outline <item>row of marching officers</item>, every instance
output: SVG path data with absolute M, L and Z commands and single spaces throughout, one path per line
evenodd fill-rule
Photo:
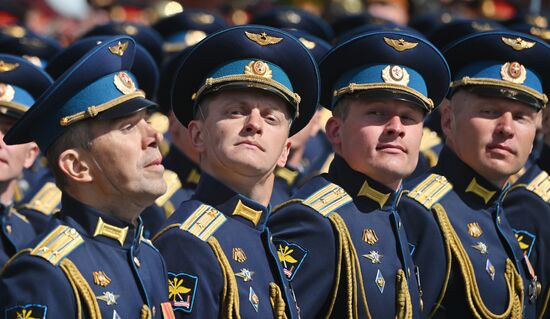
M 248 24 L 216 32 L 176 57 L 169 98 L 174 116 L 185 128 L 202 173 L 193 197 L 181 204 L 156 234 L 147 239 L 140 214 L 168 190 L 160 149 L 163 137 L 147 120 L 154 105 L 141 87 L 136 43 L 128 36 L 107 37 L 97 42 L 53 82 L 43 71 L 14 56 L 0 55 L 2 147 L 0 165 L 14 165 L 16 178 L 40 150 L 46 156 L 61 194 L 61 209 L 30 244 L 23 241 L 35 232 L 24 215 L 4 205 L 2 242 L 7 260 L 0 274 L 0 316 L 7 318 L 346 318 L 542 318 L 550 314 L 548 237 L 550 178 L 540 166 L 534 165 L 513 184 L 509 179 L 526 164 L 548 100 L 550 45 L 526 34 L 503 30 L 474 33 L 451 44 L 442 53 L 422 36 L 405 30 L 378 30 L 351 36 L 331 49 L 318 63 L 298 38 L 280 29 Z M 332 111 L 324 131 L 335 153 L 327 173 L 311 178 L 283 203 L 275 207 L 270 204 L 276 169 L 285 167 L 292 145 L 290 138 L 307 126 L 320 104 Z M 417 166 L 424 119 L 438 106 L 445 139 L 436 167 L 404 183 Z M 13 153 L 13 161 L 2 160 L 3 153 Z

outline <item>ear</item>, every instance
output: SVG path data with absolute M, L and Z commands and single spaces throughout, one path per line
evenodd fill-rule
M 204 122 L 196 120 L 192 120 L 188 125 L 187 130 L 190 137 L 191 142 L 196 151 L 200 153 L 205 151 L 205 147 L 203 130 L 204 126 Z
M 280 156 L 277 162 L 277 166 L 282 167 L 284 167 L 286 164 L 290 151 L 292 143 L 290 139 L 288 137 L 284 146 Z
M 76 150 L 72 149 L 69 149 L 62 152 L 59 156 L 58 161 L 58 165 L 61 171 L 65 174 L 67 178 L 76 182 L 83 183 L 93 182 L 93 176 L 89 165 L 85 158 L 84 154 Z
M 28 142 L 28 147 L 23 164 L 24 169 L 25 168 L 29 168 L 32 166 L 36 159 L 39 153 L 38 145 L 34 142 L 30 142 L 29 144 Z
M 332 116 L 334 117 L 329 118 L 325 126 L 326 135 L 333 147 L 335 152 L 339 154 L 341 153 L 342 137 L 342 128 L 345 121 L 340 118 L 336 117 Z
M 455 122 L 454 113 L 452 107 L 451 108 L 451 103 L 448 99 L 444 99 L 440 105 L 439 109 L 441 116 L 441 125 L 443 132 L 447 137 L 452 135 L 452 131 L 454 130 L 454 120 Z

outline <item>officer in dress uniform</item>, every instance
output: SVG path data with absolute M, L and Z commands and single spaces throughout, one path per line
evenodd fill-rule
M 158 143 L 162 136 L 146 122 L 146 109 L 154 105 L 139 88 L 130 70 L 134 60 L 135 43 L 130 37 L 115 37 L 94 48 L 61 76 L 36 102 L 12 128 L 4 138 L 9 145 L 35 141 L 47 156 L 55 176 L 62 193 L 62 209 L 47 232 L 9 260 L 0 275 L 0 308 L 4 318 L 172 318 L 173 313 L 168 302 L 165 265 L 158 251 L 142 236 L 143 226 L 138 214 L 166 191 Z
M 284 166 L 290 148 L 289 135 L 293 135 L 307 124 L 315 111 L 318 101 L 318 73 L 316 63 L 308 51 L 296 38 L 281 30 L 260 26 L 247 25 L 230 28 L 214 34 L 195 46 L 183 61 L 176 76 L 172 95 L 173 109 L 179 121 L 188 128 L 194 146 L 199 152 L 199 162 L 203 172 L 195 194 L 191 200 L 183 203 L 167 222 L 168 226 L 152 240 L 166 259 L 169 277 L 169 295 L 177 317 L 210 318 L 298 318 L 297 308 L 279 262 L 266 222 L 271 210 L 270 200 L 276 166 Z
M 322 81 L 321 104 L 332 107 L 333 117 L 326 123 L 326 133 L 336 153 L 328 173 L 314 178 L 300 188 L 290 201 L 281 205 L 270 218 L 269 223 L 282 267 L 294 290 L 303 318 L 406 318 L 417 317 L 420 309 L 418 290 L 406 235 L 397 212 L 402 190 L 402 179 L 413 171 L 417 163 L 424 116 L 445 97 L 450 79 L 449 68 L 440 52 L 421 37 L 400 31 L 377 31 L 353 38 L 337 46 L 329 52 L 320 65 Z
M 419 270 L 426 316 L 467 318 L 534 318 L 534 307 L 528 300 L 531 281 L 527 279 L 526 262 L 503 209 L 502 202 L 509 185 L 506 180 L 526 163 L 533 141 L 540 110 L 548 101 L 543 92 L 543 78 L 547 79 L 549 48 L 544 42 L 520 33 L 500 31 L 491 31 L 470 35 L 447 48 L 444 52 L 453 74 L 449 103 L 441 107 L 442 126 L 446 139 L 438 164 L 428 173 L 411 182 L 410 191 L 402 201 L 400 211 L 413 252 L 413 259 Z
M 0 170 L 0 183 L 2 191 L 0 195 L 0 267 L 4 265 L 10 257 L 26 244 L 34 239 L 35 233 L 28 219 L 13 208 L 18 179 L 24 169 L 32 166 L 38 154 L 38 146 L 33 142 L 20 145 L 7 145 L 1 140 L 0 145 L 0 157 L 3 163 Z M 21 117 L 41 94 L 51 85 L 52 80 L 45 72 L 26 60 L 12 55 L 0 54 L 0 138 L 8 131 L 17 119 Z
M 55 184 L 53 173 L 48 172 L 27 194 L 19 207 L 22 214 L 28 217 L 38 234 L 43 232 L 52 216 L 61 207 L 61 192 Z M 181 183 L 174 172 L 165 169 L 164 176 L 167 187 L 167 192 L 156 200 L 154 204 L 147 208 L 141 215 L 144 223 L 144 235 L 147 239 L 153 234 L 159 231 L 166 219 L 186 197 L 180 189 Z M 111 38 L 107 36 L 96 36 L 81 39 L 75 42 L 57 55 L 45 69 L 55 80 L 59 77 L 85 54 L 105 41 Z M 141 89 L 148 96 L 154 96 L 158 85 L 159 74 L 155 62 L 149 53 L 141 45 L 136 44 L 134 61 L 130 71 L 135 74 Z

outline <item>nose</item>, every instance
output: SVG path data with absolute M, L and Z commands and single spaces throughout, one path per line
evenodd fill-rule
M 513 136 L 513 116 L 511 112 L 504 112 L 498 119 L 496 130 L 497 133 L 507 138 Z
M 142 141 L 142 145 L 143 149 L 145 149 L 149 147 L 157 147 L 159 144 L 163 139 L 163 135 L 155 129 L 148 123 L 144 120 L 141 121 L 144 125 L 144 131 Z
M 395 114 L 390 117 L 387 122 L 385 128 L 385 133 L 388 135 L 395 135 L 401 137 L 405 136 L 404 135 L 404 128 L 399 115 Z
M 259 110 L 257 109 L 253 109 L 250 113 L 246 119 L 246 122 L 244 128 L 244 132 L 251 135 L 260 134 L 262 133 L 262 126 L 263 120 Z

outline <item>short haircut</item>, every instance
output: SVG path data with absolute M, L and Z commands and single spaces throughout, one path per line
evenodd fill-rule
M 332 111 L 333 116 L 341 119 L 344 120 L 346 119 L 349 113 L 350 105 L 353 100 L 356 100 L 359 95 L 350 95 L 344 97 L 337 101 L 337 102 Z
M 58 187 L 62 190 L 67 187 L 67 180 L 65 175 L 61 170 L 57 162 L 62 152 L 69 149 L 79 149 L 90 150 L 92 145 L 93 134 L 91 130 L 92 129 L 90 121 L 84 120 L 85 121 L 78 122 L 72 125 L 58 138 L 54 142 L 46 151 L 46 156 L 50 168 Z

